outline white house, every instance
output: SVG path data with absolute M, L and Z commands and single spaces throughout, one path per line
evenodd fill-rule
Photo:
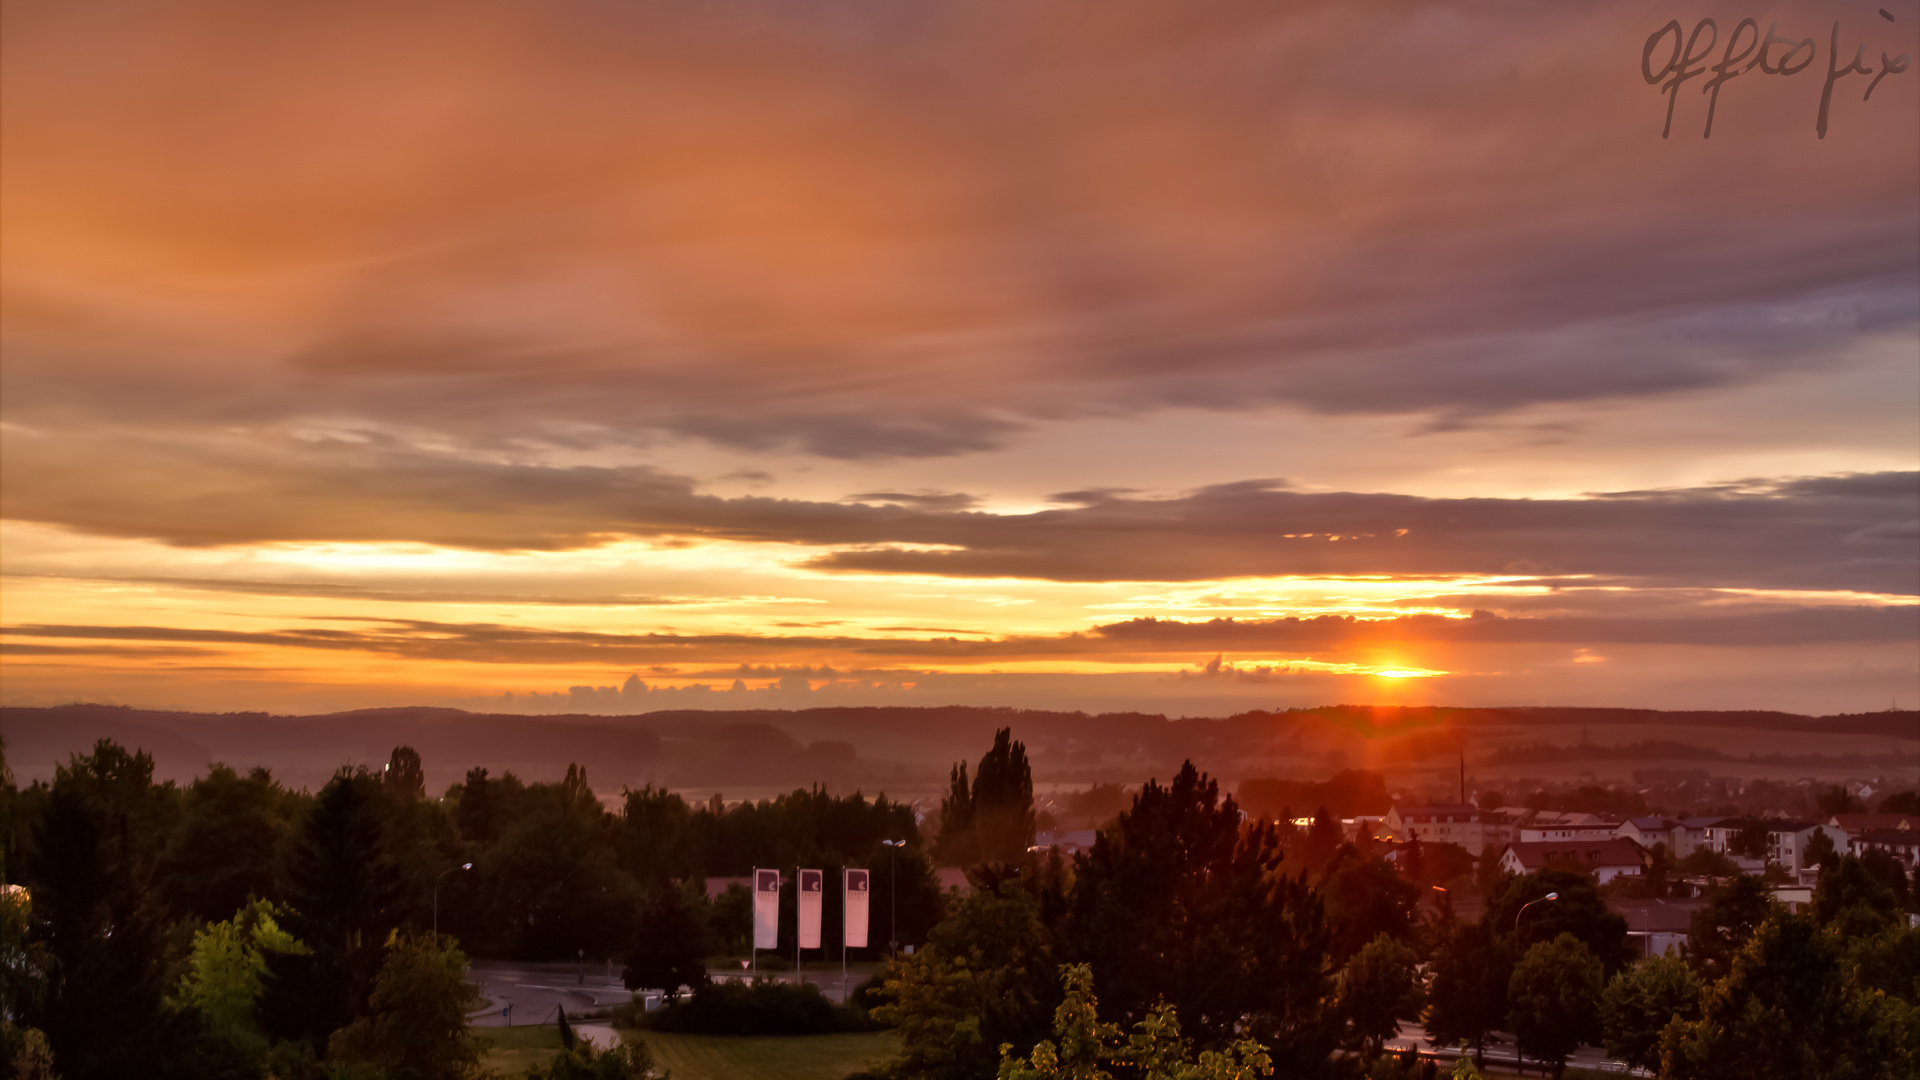
M 1778 864 L 1795 876 L 1796 881 L 1814 875 L 1815 867 L 1807 858 L 1807 846 L 1815 833 L 1825 833 L 1837 853 L 1849 850 L 1850 839 L 1845 831 L 1835 826 L 1803 821 L 1772 819 L 1728 818 L 1707 827 L 1705 846 L 1717 851 L 1730 854 L 1734 839 L 1743 831 L 1757 824 L 1766 830 L 1765 861 Z
M 1383 824 L 1384 838 L 1402 842 L 1415 839 L 1428 843 L 1446 843 L 1458 845 L 1470 852 L 1479 852 L 1486 844 L 1480 809 L 1469 805 L 1396 806 L 1390 809 Z
M 1647 857 L 1645 851 L 1632 841 L 1609 837 L 1601 840 L 1574 841 L 1520 842 L 1507 844 L 1498 857 L 1502 868 L 1514 874 L 1527 874 L 1546 869 L 1562 869 L 1591 874 L 1598 884 L 1605 884 L 1620 876 L 1640 876 L 1644 871 Z

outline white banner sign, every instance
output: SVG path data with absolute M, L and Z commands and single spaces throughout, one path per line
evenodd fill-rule
M 869 871 L 864 869 L 846 869 L 844 873 L 844 946 L 852 948 L 861 948 L 867 946 L 869 925 Z
M 775 949 L 778 945 L 780 878 L 778 870 L 755 868 L 754 873 L 753 935 L 753 948 L 758 949 Z
M 799 947 L 803 949 L 821 948 L 822 906 L 824 891 L 824 872 L 817 869 L 799 869 L 798 874 L 797 902 Z

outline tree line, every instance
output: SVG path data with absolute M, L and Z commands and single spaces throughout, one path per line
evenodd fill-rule
M 1492 1052 L 1558 1073 L 1577 1046 L 1589 1043 L 1669 1080 L 1920 1076 L 1920 932 L 1908 924 L 1909 898 L 1877 867 L 1832 852 L 1807 911 L 1788 912 L 1760 877 L 1732 874 L 1712 884 L 1681 955 L 1636 959 L 1628 948 L 1628 925 L 1585 873 L 1485 874 L 1485 909 L 1476 921 L 1457 919 L 1449 893 L 1432 887 L 1452 871 L 1393 862 L 1345 838 L 1324 806 L 1307 829 L 1244 813 L 1189 761 L 1167 784 L 1149 781 L 1087 851 L 1070 859 L 988 843 L 999 827 L 980 828 L 982 809 L 1010 814 L 1021 784 L 1002 775 L 1024 763 L 1024 748 L 1003 733 L 969 785 L 956 765 L 937 848 L 980 851 L 971 895 L 953 897 L 923 950 L 887 969 L 874 1014 L 899 1030 L 904 1053 L 876 1071 L 888 1080 L 1022 1079 L 1039 1076 L 1364 1078 L 1390 1080 L 1432 1073 L 1382 1051 L 1401 1021 L 1419 1020 L 1436 1043 L 1463 1047 L 1482 1066 Z M 1511 1033 L 1518 1046 L 1491 1047 L 1494 1032 Z
M 889 922 L 895 906 L 875 904 L 872 958 L 893 938 L 917 944 L 940 915 L 940 896 L 909 805 L 805 789 L 766 801 L 692 805 L 661 789 L 626 790 L 612 810 L 600 802 L 577 764 L 557 783 L 530 783 L 477 768 L 438 799 L 427 797 L 419 754 L 400 746 L 383 769 L 344 768 L 317 792 L 287 790 L 264 767 L 242 772 L 219 764 L 187 785 L 154 782 L 152 757 L 104 740 L 24 790 L 0 777 L 0 1060 L 54 1061 L 65 1080 L 132 1076 L 317 1078 L 324 1075 L 467 1076 L 478 1054 L 464 1034 L 429 1048 L 405 1049 L 409 1029 L 454 1029 L 405 1011 L 429 998 L 461 1018 L 477 1001 L 464 981 L 465 953 L 514 959 L 629 957 L 659 896 L 673 896 L 717 950 L 746 941 L 744 892 L 710 903 L 699 883 L 707 876 L 745 876 L 753 865 L 867 866 L 877 889 L 898 894 L 899 928 Z

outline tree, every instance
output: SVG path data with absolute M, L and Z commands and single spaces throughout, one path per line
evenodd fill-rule
M 902 1056 L 882 1071 L 885 1076 L 953 1080 L 982 1076 L 993 1068 L 1000 1045 L 1031 1046 L 1045 1034 L 1048 1011 L 1054 1001 L 1055 942 L 1040 921 L 1039 904 L 1013 879 L 955 901 L 946 918 L 933 928 L 926 947 L 888 967 L 881 995 L 887 1002 L 872 1011 L 874 1018 L 895 1028 L 902 1038 Z
M 1816 922 L 1824 926 L 1834 926 L 1843 936 L 1851 937 L 1875 933 L 1893 922 L 1899 913 L 1898 895 L 1883 881 L 1872 873 L 1861 859 L 1854 856 L 1844 856 L 1833 874 L 1822 874 L 1814 890 L 1809 911 Z
M 1320 889 L 1333 933 L 1333 962 L 1343 963 L 1381 933 L 1400 941 L 1412 938 L 1414 909 L 1427 891 L 1408 879 L 1382 858 L 1366 858 L 1350 845 L 1344 845 L 1325 873 Z
M 315 804 L 287 850 L 282 869 L 282 892 L 286 908 L 285 928 L 308 947 L 308 953 L 268 953 L 268 976 L 262 1007 L 264 1027 L 276 1039 L 299 1039 L 320 1050 L 329 1034 L 364 1013 L 381 961 L 381 945 L 398 925 L 395 878 L 383 844 L 378 782 L 363 771 L 340 771 L 318 794 Z
M 177 1001 L 199 1013 L 206 1036 L 228 1049 L 234 1057 L 256 1059 L 263 1056 L 268 1046 L 258 1010 L 265 984 L 268 953 L 304 953 L 306 947 L 280 928 L 267 901 L 255 901 L 227 920 L 211 923 L 194 934 L 187 970 L 177 988 Z
M 411 746 L 398 746 L 391 752 L 390 759 L 382 775 L 382 786 L 396 798 L 405 801 L 413 801 L 425 796 L 425 773 L 420 755 Z
M 1659 1064 L 1660 1033 L 1672 1019 L 1697 1020 L 1702 986 L 1698 977 L 1680 958 L 1670 956 L 1653 958 L 1616 974 L 1601 996 L 1601 1019 L 1606 1053 L 1635 1067 L 1656 1070 Z
M 1383 933 L 1359 950 L 1346 965 L 1338 979 L 1337 1010 L 1350 1026 L 1349 1044 L 1359 1049 L 1362 1057 L 1370 1062 L 1380 1056 L 1385 1040 L 1397 1034 L 1399 1021 L 1417 1016 L 1421 1006 L 1420 981 L 1417 956 L 1406 945 Z
M 1817 865 L 1823 874 L 1837 869 L 1839 857 L 1834 844 L 1825 830 L 1815 830 L 1808 842 L 1804 851 L 1805 861 L 1810 864 Z
M 1806 1077 L 1910 1077 L 1920 1070 L 1920 1020 L 1903 1001 L 1850 984 L 1837 936 L 1806 917 L 1775 911 L 1735 956 L 1728 977 L 1708 985 L 1703 995 L 1699 1020 L 1672 1024 L 1661 1035 L 1662 1076 L 1671 1080 L 1796 1080 Z
M 116 745 L 102 740 L 91 755 L 75 757 L 60 769 L 33 831 L 33 938 L 46 944 L 49 976 L 42 1011 L 27 1019 L 43 1031 L 66 1080 L 118 1077 L 153 1071 L 153 1047 L 166 1044 L 169 1029 L 163 1007 L 163 959 L 159 928 L 148 900 L 153 851 L 162 829 L 168 795 L 151 785 L 152 759 L 143 753 L 130 755 Z
M 1752 820 L 1743 824 L 1728 843 L 1728 850 L 1732 855 L 1755 859 L 1763 859 L 1767 856 L 1769 843 L 1769 829 L 1764 821 Z
M 1822 819 L 1828 819 L 1835 815 L 1860 813 L 1865 810 L 1864 804 L 1839 785 L 1831 785 L 1816 796 L 1816 807 Z
M 1187 762 L 1168 787 L 1149 780 L 1115 828 L 1100 833 L 1091 852 L 1077 859 L 1065 935 L 1072 956 L 1090 963 L 1115 1015 L 1138 1021 L 1162 998 L 1175 1007 L 1201 1046 L 1218 1050 L 1242 1035 L 1258 1039 L 1301 1071 L 1323 1067 L 1341 1033 L 1337 1019 L 1328 1015 L 1330 934 L 1320 896 L 1301 879 L 1281 872 L 1280 834 L 1270 822 L 1243 823 L 1233 800 L 1219 798 L 1218 784 Z
M 698 913 L 690 907 L 682 890 L 669 883 L 654 888 L 639 918 L 634 940 L 627 950 L 623 981 L 628 990 L 660 989 L 670 1002 L 677 999 L 682 985 L 698 987 L 708 979 L 704 960 L 709 948 L 707 929 Z
M 470 1031 L 465 1017 L 481 1003 L 478 989 L 466 981 L 466 958 L 458 949 L 444 946 L 428 936 L 398 935 L 388 945 L 369 1001 L 370 1012 L 333 1034 L 329 1042 L 329 1057 L 340 1061 L 364 1063 L 384 1070 L 389 1076 L 409 1080 L 467 1080 L 481 1075 L 480 1060 L 487 1043 Z
M 942 857 L 965 865 L 980 861 L 1016 865 L 1022 862 L 1036 835 L 1031 772 L 1023 743 L 1011 739 L 1010 728 L 996 730 L 994 745 L 980 761 L 969 788 L 965 761 L 956 764 L 950 776 L 949 791 L 942 801 L 941 832 L 935 848 Z
M 619 854 L 621 867 L 643 887 L 650 888 L 662 884 L 672 877 L 685 876 L 695 871 L 681 850 L 693 813 L 680 796 L 663 788 L 657 789 L 650 784 L 637 791 L 626 789 L 619 827 Z
M 1586 874 L 1569 870 L 1550 869 L 1510 879 L 1500 892 L 1490 898 L 1484 917 L 1497 932 L 1514 937 L 1514 955 L 1520 955 L 1530 946 L 1568 932 L 1582 941 L 1610 973 L 1622 969 L 1630 958 L 1626 948 L 1627 923 L 1624 917 L 1612 911 L 1592 879 Z M 1550 893 L 1558 895 L 1553 901 L 1543 899 Z M 1520 909 L 1531 903 L 1522 918 Z
M 1526 1055 L 1553 1064 L 1556 1077 L 1564 1071 L 1566 1060 L 1580 1043 L 1598 1041 L 1600 1035 L 1597 1014 L 1603 983 L 1602 965 L 1582 941 L 1567 932 L 1550 941 L 1533 945 L 1516 964 L 1508 987 L 1509 1019 L 1519 1050 Z
M 1709 983 L 1725 977 L 1730 970 L 1732 958 L 1743 948 L 1754 932 L 1778 907 L 1765 883 L 1757 876 L 1737 875 L 1710 892 L 1708 904 L 1690 917 L 1687 959 L 1705 982 Z
M 1684 877 L 1708 879 L 1710 886 L 1715 885 L 1721 880 L 1739 876 L 1741 872 L 1738 866 L 1723 853 L 1704 847 L 1698 847 L 1675 863 L 1675 872 Z
M 158 870 L 161 892 L 173 910 L 204 923 L 228 919 L 251 899 L 270 899 L 276 896 L 275 854 L 288 829 L 288 798 L 265 768 L 256 768 L 244 777 L 224 764 L 214 764 L 205 777 L 195 780 L 186 792 L 182 817 L 160 856 Z
M 1877 807 L 1877 812 L 1884 814 L 1911 814 L 1920 815 L 1920 789 L 1905 790 L 1887 795 Z
M 1099 1022 L 1091 969 L 1084 964 L 1061 967 L 1064 999 L 1054 1012 L 1053 1039 L 1040 1042 L 1024 1059 L 1011 1056 L 1012 1045 L 1001 1045 L 997 1080 L 1112 1080 L 1101 1064 L 1128 1066 L 1140 1080 L 1244 1080 L 1273 1073 L 1272 1063 L 1265 1047 L 1250 1039 L 1241 1039 L 1225 1051 L 1203 1051 L 1196 1061 L 1186 1040 L 1181 1037 L 1176 1009 L 1164 1003 L 1139 1022 L 1124 1043 L 1119 1041 L 1120 1025 Z
M 1506 942 L 1483 921 L 1479 924 L 1450 927 L 1431 960 L 1428 1004 L 1422 1020 L 1430 1038 L 1440 1044 L 1466 1043 L 1474 1048 L 1476 1061 L 1483 1061 L 1487 1035 L 1503 1025 L 1507 1010 L 1507 989 L 1513 966 Z
M 619 868 L 613 823 L 585 783 L 584 774 L 571 765 L 567 779 L 559 784 L 530 784 L 520 801 L 523 812 L 505 827 L 501 840 L 476 858 L 469 917 L 480 947 L 525 958 L 573 957 L 578 949 L 611 954 L 630 944 L 640 897 L 638 885 Z

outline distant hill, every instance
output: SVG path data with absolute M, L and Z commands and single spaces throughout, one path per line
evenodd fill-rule
M 436 792 L 477 766 L 539 780 L 559 778 L 569 763 L 582 763 L 603 796 L 646 783 L 743 795 L 819 783 L 910 797 L 939 791 L 952 761 L 979 758 L 998 727 L 1009 727 L 1027 743 L 1038 783 L 1138 782 L 1168 775 L 1187 757 L 1229 781 L 1251 776 L 1325 776 L 1348 764 L 1395 772 L 1445 771 L 1466 751 L 1472 764 L 1499 765 L 1499 748 L 1564 744 L 1571 759 L 1589 739 L 1614 746 L 1655 739 L 1689 756 L 1672 732 L 1691 729 L 1693 743 L 1713 743 L 1695 757 L 1727 772 L 1751 753 L 1819 754 L 1831 743 L 1853 755 L 1894 751 L 1907 758 L 1920 749 L 1920 713 L 1911 710 L 1825 716 L 1750 711 L 1678 712 L 1621 709 L 1380 707 L 1347 705 L 1198 719 L 1172 719 L 1152 713 L 1087 713 L 974 707 L 847 707 L 784 711 L 665 711 L 626 716 L 481 714 L 446 708 L 397 707 L 308 716 L 166 712 L 97 705 L 0 709 L 8 759 L 21 782 L 50 777 L 54 764 L 106 737 L 153 753 L 160 777 L 185 781 L 219 760 L 240 769 L 263 764 L 294 786 L 316 786 L 342 765 L 382 766 L 394 746 L 408 744 L 420 752 Z M 1590 757 L 1621 767 L 1622 754 L 1596 750 Z M 1537 753 L 1508 753 L 1519 763 L 1543 759 Z

